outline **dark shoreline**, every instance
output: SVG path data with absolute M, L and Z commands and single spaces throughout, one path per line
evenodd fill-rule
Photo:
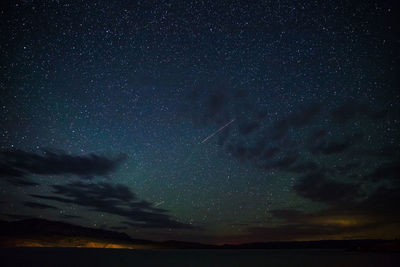
M 0 266 L 7 266 L 231 266 L 333 266 L 349 266 L 356 267 L 361 266 L 365 267 L 372 266 L 395 266 L 400 260 L 400 253 L 382 253 L 378 252 L 362 253 L 340 249 L 183 249 L 159 249 L 145 250 L 82 248 L 34 248 L 26 247 L 24 248 L 0 248 Z
M 150 245 L 146 246 L 131 244 L 133 248 L 121 247 L 93 247 L 81 246 L 63 245 L 59 246 L 55 243 L 46 245 L 44 244 L 32 246 L 27 245 L 21 246 L 0 246 L 0 249 L 38 248 L 49 249 L 103 249 L 130 250 L 337 250 L 353 252 L 377 252 L 400 253 L 400 241 L 396 240 L 322 240 L 320 241 L 288 242 L 277 242 L 253 243 L 234 245 L 225 244 L 223 245 L 212 245 L 195 243 L 191 243 L 175 241 L 155 242 Z

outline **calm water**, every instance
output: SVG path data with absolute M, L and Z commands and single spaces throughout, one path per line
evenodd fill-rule
M 57 248 L 19 248 L 17 249 L 0 249 L 0 266 L 342 266 L 400 266 L 400 254 L 394 253 L 376 253 L 346 252 L 338 250 L 129 250 L 95 249 Z

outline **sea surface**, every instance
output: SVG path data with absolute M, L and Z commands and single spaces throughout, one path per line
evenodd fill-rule
M 338 266 L 342 267 L 349 266 L 353 267 L 362 266 L 400 266 L 400 253 L 355 252 L 351 252 L 339 250 L 280 250 L 275 249 L 273 250 L 133 250 L 111 249 L 65 248 L 4 248 L 0 250 L 0 266 L 309 266 Z

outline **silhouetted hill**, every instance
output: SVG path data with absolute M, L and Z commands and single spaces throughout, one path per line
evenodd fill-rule
M 41 219 L 28 219 L 24 220 L 11 222 L 0 221 L 0 234 L 2 238 L 0 242 L 0 246 L 4 247 L 25 246 L 52 246 L 95 247 L 108 247 L 112 246 L 117 247 L 121 245 L 128 248 L 133 245 L 140 245 L 151 246 L 157 243 L 146 240 L 133 239 L 124 233 L 100 229 L 89 228 L 62 222 L 52 221 Z
M 12 222 L 0 221 L 0 247 L 24 247 L 28 246 L 35 247 L 87 247 L 110 248 L 150 249 L 203 248 L 214 248 L 217 246 L 186 242 L 172 241 L 158 242 L 132 238 L 128 235 L 124 233 L 114 231 L 84 227 L 67 223 L 42 219 L 28 219 Z

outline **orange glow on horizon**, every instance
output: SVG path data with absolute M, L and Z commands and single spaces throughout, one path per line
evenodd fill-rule
M 324 225 L 334 225 L 338 226 L 347 227 L 359 225 L 365 223 L 358 220 L 355 218 L 318 218 L 320 219 L 315 220 L 316 223 Z
M 95 248 L 118 249 L 154 249 L 158 247 L 149 245 L 141 245 L 125 243 L 111 243 L 102 241 L 84 240 L 64 240 L 46 241 L 42 241 L 21 239 L 12 240 L 8 241 L 5 247 L 61 247 L 68 248 L 66 247 L 73 248 Z

